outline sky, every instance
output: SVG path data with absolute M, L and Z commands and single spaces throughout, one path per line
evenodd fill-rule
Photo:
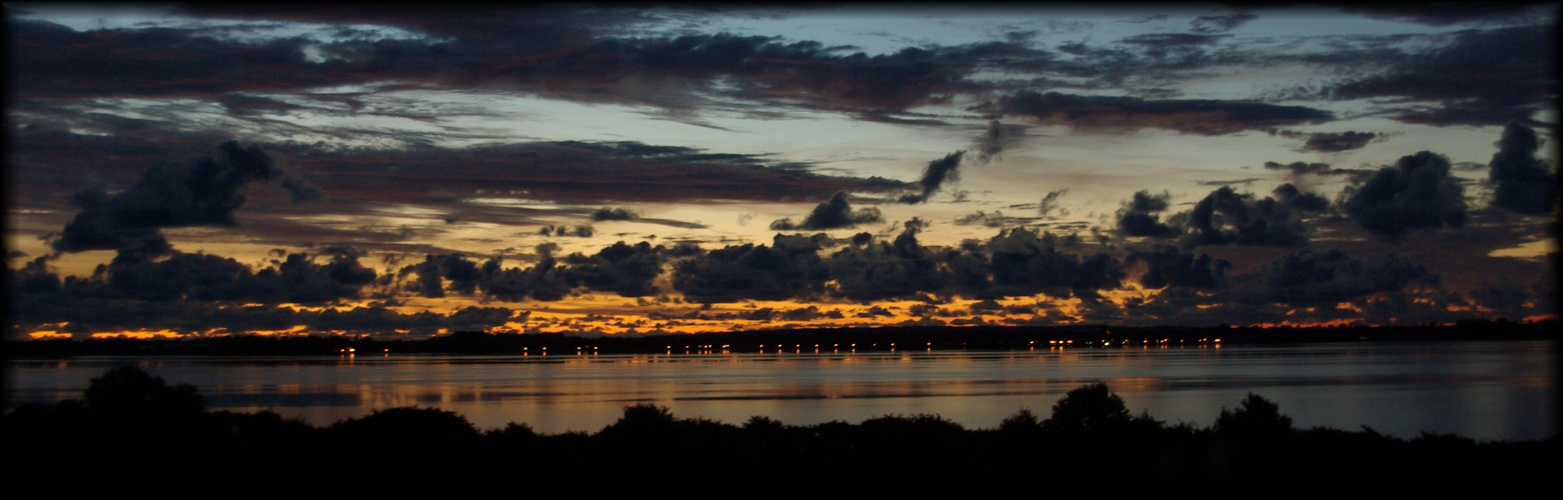
M 12 338 L 347 334 L 409 339 L 456 331 L 635 335 L 829 326 L 1411 324 L 1556 317 L 1556 3 L 1245 7 L 1193 4 L 1134 6 L 899 6 L 743 7 L 102 5 L 8 3 L 6 243 Z

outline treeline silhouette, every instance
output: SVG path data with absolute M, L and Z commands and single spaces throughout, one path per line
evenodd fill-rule
M 584 336 L 550 333 L 519 334 L 460 331 L 425 339 L 391 339 L 332 335 L 286 336 L 243 335 L 170 339 L 137 339 L 113 338 L 6 341 L 6 347 L 16 357 L 52 357 L 97 355 L 190 354 L 225 355 L 306 355 L 354 353 L 358 355 L 416 353 L 563 355 L 743 352 L 825 352 L 972 349 L 1021 349 L 1067 345 L 1073 347 L 1100 346 L 1114 347 L 1171 346 L 1221 345 L 1391 340 L 1550 340 L 1560 321 L 1516 322 L 1498 319 L 1461 321 L 1450 325 L 1344 325 L 1324 327 L 1192 327 L 1176 326 L 1130 327 L 1099 325 L 1026 326 L 906 326 L 803 328 L 693 334 Z
M 172 487 L 208 482 L 236 485 L 302 486 L 324 481 L 547 481 L 646 481 L 640 484 L 760 481 L 1012 481 L 1048 479 L 1113 481 L 1112 485 L 1201 486 L 1308 484 L 1365 481 L 1431 489 L 1468 484 L 1472 478 L 1502 479 L 1501 487 L 1543 483 L 1559 469 L 1558 439 L 1488 443 L 1453 435 L 1426 433 L 1408 440 L 1363 430 L 1297 429 L 1275 404 L 1255 393 L 1219 415 L 1210 427 L 1159 422 L 1146 413 L 1134 415 L 1104 383 L 1081 386 L 1057 401 L 1045 419 L 1023 408 L 995 429 L 970 429 L 934 414 L 888 415 L 854 424 L 838 421 L 812 425 L 789 425 L 760 415 L 738 425 L 697 418 L 680 418 L 652 403 L 628 406 L 619 420 L 595 433 L 538 434 L 522 422 L 484 432 L 456 413 L 432 408 L 393 408 L 319 427 L 269 411 L 249 413 L 205 410 L 202 398 L 191 385 L 174 385 L 129 365 L 94 378 L 83 399 L 14 408 L 0 419 L 7 454 L 12 460 L 6 471 L 16 482 L 63 485 L 85 477 L 116 488 L 135 486 Z

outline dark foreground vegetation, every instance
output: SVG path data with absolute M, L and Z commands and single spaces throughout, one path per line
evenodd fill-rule
M 148 340 L 119 338 L 10 341 L 5 344 L 13 357 L 41 357 L 95 355 L 186 354 L 229 355 L 284 355 L 339 354 L 420 353 L 561 355 L 743 352 L 802 352 L 976 349 L 1022 349 L 1060 345 L 1120 347 L 1298 343 L 1376 340 L 1421 341 L 1458 340 L 1553 340 L 1561 322 L 1554 320 L 1521 323 L 1500 319 L 1462 321 L 1448 325 L 1344 325 L 1324 327 L 1126 327 L 1098 325 L 941 327 L 937 326 L 838 327 L 693 334 L 589 337 L 551 333 L 516 334 L 512 333 L 456 332 L 427 339 L 391 339 L 345 336 L 263 336 L 247 335 Z
M 524 423 L 480 431 L 457 413 L 428 408 L 394 408 L 319 428 L 269 411 L 246 413 L 204 410 L 202 397 L 189 385 L 172 386 L 136 367 L 121 367 L 93 380 L 83 399 L 10 410 L 0 419 L 12 485 L 175 488 L 222 483 L 228 488 L 318 485 L 319 481 L 386 486 L 464 487 L 476 482 L 522 485 L 677 485 L 744 484 L 764 488 L 832 485 L 841 481 L 904 488 L 924 484 L 983 486 L 1027 481 L 1052 487 L 1098 485 L 1116 493 L 1126 486 L 1162 487 L 1253 486 L 1271 492 L 1371 483 L 1405 491 L 1476 485 L 1498 489 L 1549 486 L 1560 466 L 1557 438 L 1522 442 L 1479 442 L 1458 436 L 1425 434 L 1408 440 L 1363 430 L 1296 429 L 1274 403 L 1253 394 L 1216 417 L 1213 426 L 1168 425 L 1145 414 L 1131 415 L 1120 398 L 1102 383 L 1080 387 L 1056 402 L 1046 418 L 1021 409 L 995 429 L 968 429 L 936 415 L 885 416 L 854 424 L 839 421 L 798 427 L 757 415 L 741 425 L 675 417 L 665 408 L 647 404 L 626 407 L 621 419 L 595 433 L 537 434 Z

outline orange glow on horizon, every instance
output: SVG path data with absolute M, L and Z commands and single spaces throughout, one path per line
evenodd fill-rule
M 36 340 L 59 339 L 68 339 L 72 338 L 72 334 L 65 332 L 43 330 L 41 331 L 35 331 L 28 334 L 29 338 Z
M 120 338 L 142 340 L 155 339 L 159 338 L 168 339 L 176 339 L 186 336 L 177 332 L 167 329 L 152 331 L 144 330 L 132 331 L 110 332 L 99 332 L 91 334 L 91 338 L 98 339 L 107 339 Z

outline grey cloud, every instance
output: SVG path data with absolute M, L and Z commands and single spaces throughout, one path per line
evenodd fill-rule
M 977 160 L 979 164 L 986 164 L 994 158 L 999 157 L 1004 150 L 1018 141 L 1024 127 L 1016 125 L 1003 125 L 997 120 L 992 120 L 984 133 L 978 137 L 974 144 L 977 150 Z
M 1551 171 L 1549 162 L 1535 157 L 1541 143 L 1534 130 L 1518 123 L 1510 123 L 1505 128 L 1500 140 L 1495 144 L 1500 150 L 1492 156 L 1490 163 L 1489 180 L 1495 184 L 1494 205 L 1522 214 L 1540 215 L 1552 213 L 1557 196 L 1556 178 Z
M 337 254 L 326 264 L 316 263 L 313 258 L 301 253 L 288 254 L 284 260 L 272 261 L 271 266 L 257 271 L 233 259 L 211 255 L 170 251 L 167 258 L 155 261 L 143 258 L 118 258 L 108 264 L 99 266 L 90 278 L 47 278 L 42 258 L 25 266 L 19 274 L 25 291 L 62 293 L 55 300 L 99 299 L 150 302 L 196 301 L 228 301 L 270 304 L 285 303 L 319 303 L 359 297 L 362 289 L 375 281 L 377 274 L 359 263 L 356 256 Z
M 1304 150 L 1332 153 L 1352 150 L 1361 148 L 1374 141 L 1383 139 L 1383 135 L 1365 132 L 1348 131 L 1341 133 L 1318 133 L 1310 134 L 1303 147 Z
M 827 273 L 817 254 L 819 245 L 798 246 L 796 241 L 777 235 L 776 245 L 770 246 L 749 244 L 722 248 L 676 262 L 673 272 L 673 286 L 690 300 L 704 303 L 733 302 L 746 299 L 779 300 L 804 297 L 821 292 Z
M 1124 235 L 1145 237 L 1166 238 L 1178 235 L 1178 230 L 1162 222 L 1156 213 L 1167 210 L 1170 193 L 1164 193 L 1157 195 L 1152 194 L 1147 190 L 1142 190 L 1135 193 L 1129 202 L 1125 203 L 1117 213 L 1117 230 Z
M 1146 262 L 1149 269 L 1140 277 L 1140 283 L 1147 288 L 1181 287 L 1214 289 L 1224 286 L 1226 272 L 1232 269 L 1231 263 L 1222 259 L 1214 259 L 1204 253 L 1196 257 L 1192 254 L 1182 253 L 1170 245 L 1157 245 L 1153 250 L 1132 253 L 1124 263 Z
M 1238 194 L 1229 187 L 1223 187 L 1214 191 L 1195 205 L 1189 216 L 1190 232 L 1184 242 L 1189 245 L 1217 245 L 1231 243 L 1242 245 L 1265 246 L 1304 246 L 1307 241 L 1306 229 L 1294 213 L 1291 205 L 1269 198 L 1254 200 L 1252 194 Z M 1298 200 L 1299 196 L 1293 196 L 1288 200 Z
M 1437 126 L 1460 125 L 1501 125 L 1515 120 L 1526 121 L 1556 95 L 1554 23 L 1459 32 L 1452 43 L 1422 53 L 1375 55 L 1371 60 L 1384 68 L 1371 76 L 1348 81 L 1325 90 L 1324 95 L 1336 99 L 1395 98 L 1395 106 L 1382 111 L 1402 122 Z
M 955 225 L 981 225 L 987 227 L 994 228 L 1011 227 L 1035 222 L 1038 219 L 1034 217 L 1020 217 L 1006 216 L 999 211 L 995 211 L 991 213 L 983 211 L 977 211 L 977 212 L 959 217 L 954 222 Z
M 1076 296 L 1089 299 L 1099 296 L 1099 290 L 1117 288 L 1124 276 L 1121 263 L 1104 253 L 1084 258 L 1058 251 L 1044 242 L 1035 232 L 1020 228 L 1001 232 L 987 243 L 987 249 L 990 253 L 991 287 L 986 293 L 1007 296 L 1041 293 L 1057 296 Z
M 1299 211 L 1308 212 L 1323 212 L 1329 210 L 1329 200 L 1320 194 L 1303 191 L 1292 184 L 1288 183 L 1279 186 L 1272 191 L 1278 201 Z
M 635 214 L 622 207 L 616 208 L 602 207 L 592 213 L 591 217 L 593 221 L 624 220 L 630 220 L 635 218 Z
M 1463 196 L 1463 187 L 1450 174 L 1450 162 L 1445 156 L 1423 150 L 1417 154 L 1402 157 L 1395 166 L 1382 168 L 1364 184 L 1347 189 L 1342 207 L 1350 217 L 1365 229 L 1376 235 L 1393 239 L 1398 238 L 1410 231 L 1445 227 L 1461 228 L 1466 218 L 1466 205 Z
M 1335 118 L 1331 112 L 1298 106 L 1285 106 L 1243 101 L 1163 99 L 1146 99 L 1122 96 L 1093 96 L 1025 91 L 1000 99 L 998 103 L 978 108 L 991 114 L 1028 116 L 1045 123 L 1057 123 L 1085 129 L 1120 130 L 1130 131 L 1146 128 L 1160 128 L 1187 134 L 1214 136 L 1253 130 L 1267 130 L 1282 126 L 1326 122 Z
M 1067 189 L 1048 192 L 1038 204 L 1038 211 L 1041 216 L 1046 217 L 1057 211 L 1061 217 L 1068 215 L 1068 210 L 1061 207 L 1058 200 L 1067 193 Z
M 1375 293 L 1399 291 L 1414 284 L 1436 285 L 1439 281 L 1438 275 L 1428 272 L 1423 266 L 1406 262 L 1391 254 L 1370 262 L 1352 258 L 1337 249 L 1315 254 L 1307 250 L 1282 257 L 1251 273 L 1243 276 L 1245 283 L 1235 291 L 1246 301 L 1266 302 L 1271 301 L 1297 305 L 1331 305 Z
M 149 168 L 132 188 L 111 197 L 100 190 L 89 190 L 78 193 L 74 201 L 82 210 L 64 229 L 62 236 L 51 244 L 56 250 L 70 252 L 99 249 L 155 248 L 166 244 L 159 229 L 167 227 L 206 226 L 232 226 L 236 224 L 233 212 L 245 202 L 239 188 L 252 181 L 278 177 L 282 173 L 273 167 L 273 158 L 256 145 L 245 148 L 233 140 L 221 144 L 209 154 L 190 157 L 178 162 L 162 161 Z
M 293 202 L 298 203 L 323 199 L 326 195 L 325 191 L 320 187 L 311 183 L 304 179 L 296 177 L 289 177 L 282 180 L 281 185 L 284 189 L 288 190 L 290 194 L 290 198 Z
M 774 230 L 820 230 L 853 227 L 860 224 L 875 223 L 883 220 L 878 209 L 874 208 L 852 209 L 845 192 L 837 192 L 827 201 L 816 206 L 801 224 L 795 224 L 789 219 L 781 219 L 773 222 L 770 227 Z
M 879 242 L 845 248 L 835 253 L 826 261 L 831 279 L 837 281 L 839 293 L 852 300 L 866 301 L 909 296 L 919 292 L 929 292 L 943 290 L 951 284 L 952 277 L 949 271 L 940 267 L 940 255 L 917 243 L 916 235 L 922 224 L 908 222 L 903 231 L 890 243 Z
M 621 241 L 602 249 L 592 256 L 573 254 L 564 259 L 571 266 L 563 272 L 565 280 L 572 286 L 580 285 L 595 291 L 609 291 L 625 297 L 655 296 L 659 290 L 651 284 L 662 271 L 664 247 L 653 247 L 645 241 L 630 246 Z
M 1288 164 L 1283 164 L 1271 161 L 1264 162 L 1264 168 L 1274 170 L 1290 170 L 1293 175 L 1313 174 L 1318 175 L 1327 175 L 1335 171 L 1330 170 L 1331 165 L 1323 163 L 1315 163 L 1295 162 Z
M 925 202 L 933 193 L 937 192 L 946 181 L 954 181 L 959 179 L 958 168 L 966 151 L 962 150 L 951 153 L 940 159 L 932 161 L 925 167 L 921 177 L 915 184 L 921 188 L 921 193 L 904 195 L 898 200 L 902 203 L 915 204 Z

